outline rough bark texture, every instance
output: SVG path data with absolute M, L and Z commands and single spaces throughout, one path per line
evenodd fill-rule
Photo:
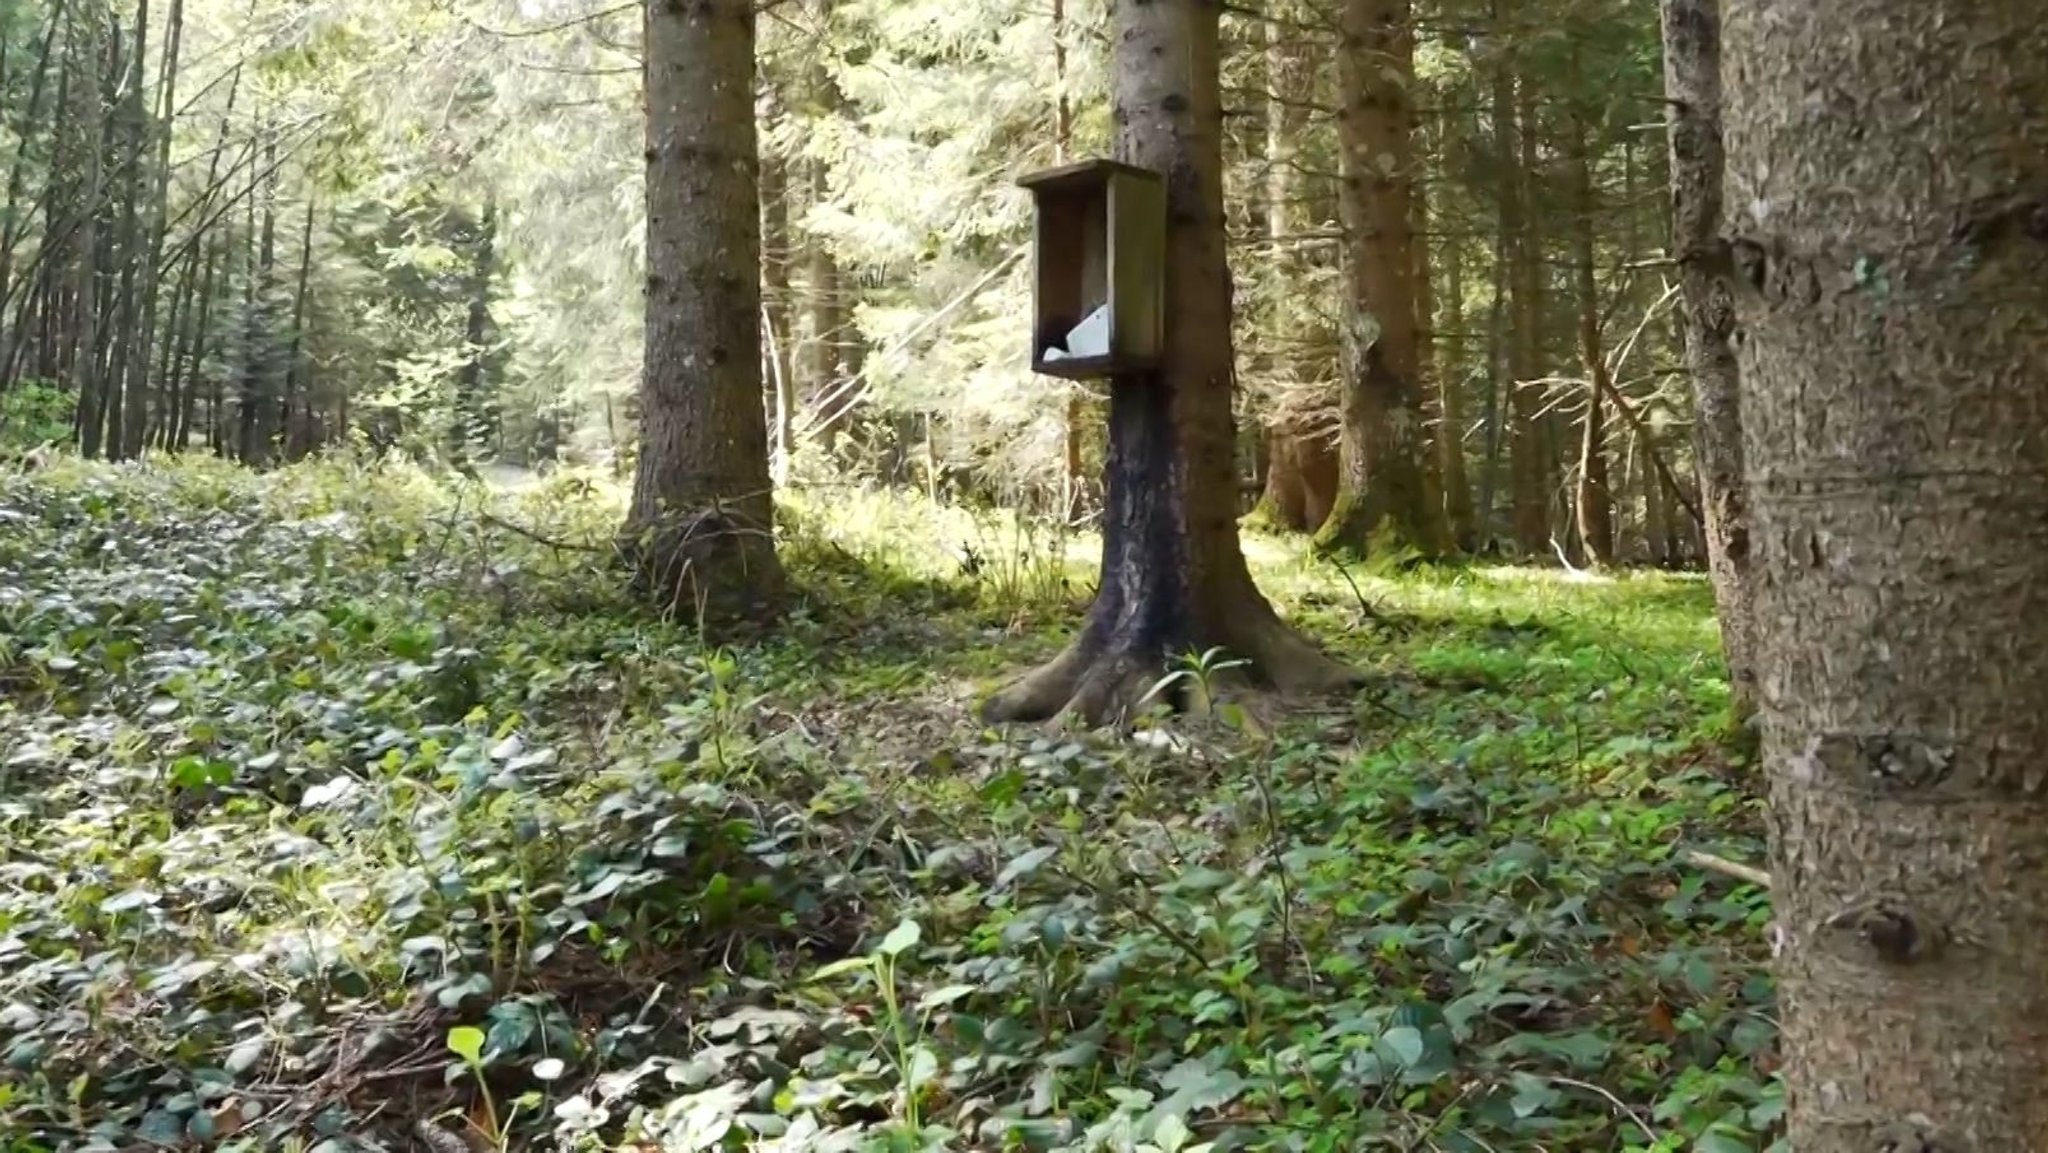
M 757 146 L 753 96 L 755 18 L 752 0 L 657 0 L 646 8 L 647 306 L 639 428 L 640 450 L 627 536 L 644 594 L 702 624 L 771 615 L 785 583 L 772 540 L 773 514 L 759 356 L 760 308 Z
M 1263 528 L 1303 532 L 1319 527 L 1327 520 L 1333 503 L 1338 473 L 1337 455 L 1329 439 L 1310 430 L 1299 430 L 1282 426 L 1267 432 L 1268 459 L 1262 495 L 1248 522 Z
M 1846 0 L 1826 6 L 1727 0 L 1725 31 L 1727 195 L 1753 536 L 1762 737 L 1770 779 L 1774 878 L 1791 1146 L 1803 1153 L 1897 1150 L 1993 1153 L 2048 1149 L 2048 989 L 2041 980 L 2040 946 L 2048 930 L 2048 414 L 2048 25 L 2026 0 Z
M 1346 235 L 1345 382 L 1342 410 L 1340 489 L 1334 509 L 1317 538 L 1318 547 L 1364 551 L 1373 541 L 1386 539 L 1427 549 L 1433 547 L 1421 462 L 1424 437 L 1413 254 L 1413 26 L 1409 0 L 1345 0 L 1339 50 L 1341 202 Z
M 1739 380 L 1731 339 L 1734 321 L 1727 288 L 1712 272 L 1722 215 L 1721 64 L 1719 0 L 1663 0 L 1662 11 L 1673 211 L 1672 244 L 1681 269 L 1686 355 L 1695 397 L 1694 445 L 1704 514 L 1707 547 L 1735 716 L 1746 719 L 1753 710 L 1756 693 L 1748 504 L 1745 495 Z
M 1281 621 L 1251 580 L 1237 537 L 1232 384 L 1231 290 L 1225 251 L 1218 76 L 1218 14 L 1216 0 L 1117 0 L 1112 17 L 1118 159 L 1165 174 L 1168 190 L 1166 343 L 1162 366 L 1156 373 L 1117 380 L 1111 388 L 1103 554 L 1099 594 L 1076 641 L 1054 661 L 992 697 L 982 710 L 989 720 L 1045 720 L 1066 711 L 1087 723 L 1123 720 L 1167 670 L 1168 658 L 1217 646 L 1250 663 L 1250 675 L 1282 690 L 1318 691 L 1353 682 L 1353 675 Z

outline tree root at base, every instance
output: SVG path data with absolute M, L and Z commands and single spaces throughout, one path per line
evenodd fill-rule
M 1177 710 L 1185 707 L 1188 694 L 1176 688 L 1155 692 L 1170 673 L 1169 657 L 1189 650 L 1204 651 L 1211 645 L 1171 645 L 1158 641 L 1102 639 L 1092 626 L 1051 661 L 1019 679 L 985 701 L 979 712 L 984 722 L 1040 722 L 1065 717 L 1087 726 L 1121 726 L 1164 696 Z M 1223 662 L 1245 662 L 1244 679 L 1287 696 L 1316 696 L 1363 686 L 1363 674 L 1334 660 L 1268 612 L 1230 628 L 1214 630 Z

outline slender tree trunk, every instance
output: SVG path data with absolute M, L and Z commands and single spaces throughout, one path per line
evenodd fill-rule
M 76 129 L 77 154 L 83 164 L 74 247 L 73 291 L 75 318 L 70 336 L 74 343 L 69 358 L 71 383 L 79 398 L 77 421 L 80 452 L 89 458 L 100 455 L 104 398 L 98 373 L 99 271 L 98 219 L 103 195 L 101 65 L 102 45 L 100 13 L 96 4 L 86 3 L 78 17 L 84 30 L 73 30 L 78 44 L 72 53 L 81 72 L 72 86 L 76 107 L 71 111 Z
M 1464 256 L 1462 240 L 1454 237 L 1445 244 L 1445 267 L 1446 284 L 1445 325 L 1451 338 L 1439 342 L 1439 389 L 1442 410 L 1438 439 L 1443 479 L 1445 512 L 1452 548 L 1470 554 L 1478 545 L 1473 498 L 1465 457 L 1466 412 L 1464 395 L 1466 334 Z
M 34 138 L 40 126 L 43 99 L 54 58 L 54 44 L 65 17 L 65 0 L 54 0 L 36 61 L 29 98 L 16 121 L 14 131 L 19 144 L 9 168 L 4 204 L 0 204 L 0 316 L 12 296 L 15 248 L 24 235 L 22 201 L 25 192 L 30 156 L 29 142 Z M 20 337 L 27 329 L 19 321 L 14 328 L 0 332 L 0 389 L 11 384 Z M 65 99 L 60 93 L 55 109 L 62 111 Z M 52 124 L 49 138 L 56 138 L 56 126 Z
M 700 0 L 689 5 L 648 5 L 645 14 L 645 85 L 647 180 L 647 308 L 637 470 L 626 535 L 642 594 L 702 627 L 774 615 L 785 583 L 773 542 L 773 510 L 760 365 L 758 142 L 754 110 L 755 14 L 753 0 Z
M 1510 347 L 1513 360 L 1509 409 L 1512 429 L 1510 449 L 1516 547 L 1526 557 L 1541 557 L 1549 555 L 1551 476 L 1554 454 L 1543 412 L 1544 398 L 1534 382 L 1542 377 L 1542 326 L 1545 320 L 1544 283 L 1544 246 L 1535 210 L 1539 163 L 1537 103 L 1531 77 L 1524 71 L 1513 91 L 1519 159 L 1509 171 L 1514 184 L 1518 228 L 1514 233 L 1514 317 Z
M 1216 0 L 1117 0 L 1112 17 L 1114 68 L 1113 114 L 1119 159 L 1166 175 L 1167 204 L 1166 350 L 1159 371 L 1111 384 L 1101 589 L 1077 640 L 1055 660 L 987 701 L 983 711 L 988 720 L 1043 720 L 1066 710 L 1091 723 L 1127 717 L 1164 673 L 1167 656 L 1219 647 L 1248 663 L 1248 672 L 1284 690 L 1320 690 L 1354 682 L 1355 677 L 1282 622 L 1252 581 L 1237 536 L 1231 297 L 1224 220 Z
M 121 220 L 114 248 L 120 270 L 117 293 L 112 300 L 116 320 L 104 374 L 105 420 L 105 451 L 110 459 L 126 459 L 141 447 L 127 443 L 126 408 L 140 399 L 130 396 L 130 373 L 140 317 L 137 274 L 146 257 L 143 210 L 146 188 L 142 162 L 149 132 L 149 113 L 143 96 L 146 71 L 150 5 L 149 0 L 138 0 L 135 28 L 128 54 L 128 73 L 123 85 L 122 117 L 125 138 L 121 180 Z
M 1412 220 L 1413 144 L 1413 33 L 1410 0 L 1344 0 L 1338 70 L 1343 106 L 1339 127 L 1346 246 L 1345 361 L 1339 493 L 1331 515 L 1317 535 L 1318 548 L 1363 551 L 1390 532 L 1394 542 L 1434 551 L 1422 476 L 1423 417 L 1416 319 Z
M 1588 109 L 1578 47 L 1571 48 L 1573 93 L 1570 167 L 1574 204 L 1575 243 L 1574 272 L 1578 309 L 1577 333 L 1581 362 L 1586 381 L 1575 498 L 1578 531 L 1588 562 L 1598 568 L 1613 567 L 1615 560 L 1613 502 L 1606 447 L 1605 401 L 1611 387 L 1602 340 L 1602 315 L 1596 275 L 1595 220 L 1597 205 L 1593 175 L 1594 129 Z
M 791 246 L 788 212 L 788 168 L 786 159 L 764 153 L 761 162 L 762 267 L 764 371 L 767 377 L 767 405 L 773 411 L 771 471 L 776 485 L 786 484 L 795 447 L 796 393 L 791 351 L 789 259 Z
M 1505 53 L 1509 35 L 1503 9 L 1505 0 L 1494 0 L 1494 23 L 1497 56 L 1492 69 L 1490 113 L 1496 171 L 1496 228 L 1492 250 L 1492 268 L 1488 328 L 1488 388 L 1483 404 L 1485 447 L 1479 513 L 1483 549 L 1492 551 L 1500 536 L 1495 514 L 1501 459 L 1508 443 L 1504 398 L 1513 396 L 1519 364 L 1514 336 L 1509 330 L 1513 317 L 1511 304 L 1521 223 L 1519 193 L 1515 171 L 1516 155 L 1512 68 Z M 1512 501 L 1512 466 L 1509 489 Z
M 1752 602 L 1748 500 L 1744 483 L 1743 426 L 1736 359 L 1731 343 L 1735 320 L 1726 287 L 1714 276 L 1708 256 L 1718 250 L 1724 165 L 1721 138 L 1721 62 L 1719 0 L 1662 0 L 1670 155 L 1673 249 L 1681 268 L 1686 360 L 1692 377 L 1695 405 L 1694 442 L 1704 515 L 1707 559 L 1714 585 L 1734 717 L 1746 721 L 1755 710 L 1757 689 L 1754 650 L 1758 625 Z
M 2048 811 L 2040 808 L 2048 731 L 2048 427 L 2048 23 L 2023 0 L 1863 0 L 1816 6 L 1726 0 L 1726 166 L 1746 473 L 1750 484 L 1761 740 L 1770 781 L 1773 893 L 1790 1145 L 1802 1153 L 1934 1150 L 1976 1153 L 2048 1149 L 2048 994 L 2040 978 L 2040 943 L 2048 933 Z
M 1419 176 L 1413 183 L 1413 240 L 1411 247 L 1417 331 L 1417 381 L 1421 396 L 1423 435 L 1421 449 L 1424 538 L 1431 542 L 1430 551 L 1438 554 L 1450 549 L 1442 467 L 1442 391 L 1437 351 L 1436 304 L 1431 247 L 1428 241 L 1430 214 L 1426 187 Z M 1422 162 L 1418 156 L 1418 175 Z
M 242 389 L 240 397 L 238 447 L 240 459 L 248 465 L 266 464 L 271 460 L 271 437 L 268 422 L 276 366 L 271 361 L 270 350 L 275 337 L 270 315 L 274 288 L 275 256 L 275 179 L 252 167 L 249 200 L 251 238 L 257 243 L 247 284 Z M 275 151 L 274 137 L 266 141 L 266 151 Z M 272 137 L 267 125 L 261 135 Z M 256 221 L 260 201 L 260 230 Z
M 309 418 L 312 410 L 305 399 L 309 386 L 303 355 L 304 343 L 303 338 L 310 282 L 311 257 L 317 199 L 309 192 L 302 224 L 297 283 L 294 293 L 278 418 L 284 456 L 287 460 L 298 459 L 311 449 L 306 434 L 309 419 L 294 422 L 294 408 L 301 408 Z M 484 243 L 487 251 L 489 242 L 487 224 Z M 487 264 L 488 255 L 481 261 Z
M 146 259 L 141 268 L 139 339 L 131 350 L 126 440 L 131 452 L 142 452 L 151 409 L 149 366 L 156 336 L 156 321 L 162 280 L 159 268 L 168 229 L 168 200 L 171 174 L 170 151 L 177 110 L 176 89 L 182 46 L 184 0 L 171 0 L 166 23 L 166 39 L 161 59 L 157 111 L 151 126 L 158 135 L 153 161 L 155 176 L 153 191 L 147 200 L 144 229 L 148 238 Z

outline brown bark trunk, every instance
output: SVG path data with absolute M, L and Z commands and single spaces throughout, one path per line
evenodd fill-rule
M 278 415 L 285 459 L 298 460 L 311 450 L 310 439 L 311 405 L 304 399 L 311 385 L 303 354 L 303 338 L 310 284 L 311 255 L 316 211 L 316 199 L 309 191 L 301 232 L 297 283 L 295 289 Z M 303 419 L 294 424 L 294 407 L 303 411 Z M 472 328 L 477 328 L 472 312 Z M 482 355 L 473 351 L 473 358 Z
M 1261 528 L 1303 532 L 1315 529 L 1327 521 L 1337 487 L 1338 461 L 1334 446 L 1326 436 L 1282 427 L 1270 430 L 1267 435 L 1268 461 L 1260 500 L 1249 520 Z
M 77 419 L 81 454 L 89 457 L 98 456 L 102 448 L 104 397 L 96 352 L 100 319 L 99 300 L 99 221 L 104 181 L 102 158 L 101 14 L 95 5 L 87 4 L 78 18 L 84 25 L 78 48 L 73 51 L 82 73 L 73 83 L 76 154 L 85 172 L 80 182 L 73 247 L 74 264 L 72 285 L 74 318 L 70 331 L 71 349 L 68 358 L 71 382 L 80 399 Z
M 1340 489 L 1332 513 L 1317 536 L 1318 548 L 1363 551 L 1380 542 L 1434 550 L 1422 476 L 1423 417 L 1416 324 L 1412 212 L 1413 152 L 1413 32 L 1410 0 L 1345 0 L 1337 69 L 1343 106 L 1339 124 L 1343 219 L 1346 236 L 1345 381 L 1342 408 Z
M 1299 321 L 1301 313 L 1296 301 L 1279 301 L 1268 332 L 1279 399 L 1269 417 L 1264 442 L 1268 456 L 1260 498 L 1249 520 L 1265 529 L 1307 532 L 1319 528 L 1327 518 L 1336 494 L 1337 474 L 1335 446 L 1315 424 L 1316 408 L 1326 401 L 1312 393 L 1308 382 L 1316 377 L 1311 335 Z M 1297 32 L 1278 19 L 1267 22 L 1265 62 L 1267 67 L 1265 220 L 1271 275 L 1283 285 L 1298 285 L 1302 270 L 1296 236 L 1306 229 L 1308 215 L 1300 175 L 1299 150 L 1307 128 L 1311 78 L 1309 57 Z
M 1757 625 L 1751 601 L 1749 514 L 1745 488 L 1739 379 L 1731 339 L 1735 323 L 1726 287 L 1713 275 L 1707 256 L 1717 250 L 1722 211 L 1721 72 L 1719 0 L 1664 0 L 1662 9 L 1669 136 L 1673 250 L 1681 268 L 1686 360 L 1692 376 L 1696 415 L 1693 440 L 1701 487 L 1708 565 L 1712 575 L 1735 718 L 1745 720 L 1754 712 L 1757 689 L 1754 651 Z
M 1355 679 L 1282 621 L 1252 582 L 1237 536 L 1231 294 L 1225 244 L 1218 60 L 1218 4 L 1211 0 L 1117 0 L 1112 18 L 1118 158 L 1165 175 L 1168 199 L 1166 307 L 1167 343 L 1161 368 L 1144 378 L 1116 380 L 1111 389 L 1101 589 L 1078 638 L 1060 657 L 988 700 L 982 712 L 990 720 L 1043 720 L 1067 711 L 1090 723 L 1127 718 L 1162 676 L 1166 658 L 1219 645 L 1258 678 L 1283 690 L 1325 690 Z
M 1446 246 L 1446 327 L 1453 337 L 1443 344 L 1439 359 L 1442 414 L 1439 442 L 1444 480 L 1445 510 L 1451 546 L 1460 552 L 1471 554 L 1478 546 L 1477 520 L 1466 458 L 1465 358 L 1469 353 L 1466 338 L 1465 289 L 1463 244 L 1455 239 Z
M 1596 197 L 1593 174 L 1595 127 L 1588 109 L 1577 47 L 1570 55 L 1574 94 L 1570 143 L 1575 225 L 1574 275 L 1578 307 L 1577 336 L 1586 386 L 1580 431 L 1579 462 L 1574 497 L 1579 535 L 1588 563 L 1597 568 L 1613 567 L 1615 560 L 1613 503 L 1606 447 L 1605 405 L 1607 392 L 1612 388 L 1602 342 L 1602 318 L 1596 273 L 1595 234 Z
M 1429 544 L 1428 551 L 1437 555 L 1447 550 L 1450 533 L 1446 516 L 1441 442 L 1443 437 L 1441 384 L 1435 318 L 1436 301 L 1434 292 L 1429 235 L 1429 208 L 1426 187 L 1418 179 L 1413 186 L 1413 240 L 1411 247 L 1417 330 L 1417 378 L 1422 404 L 1423 439 L 1421 444 L 1423 537 Z M 1418 156 L 1418 170 L 1424 161 Z
M 2048 932 L 2048 869 L 2042 803 L 2048 729 L 2048 277 L 2048 28 L 2035 4 L 2015 0 L 1854 0 L 1829 6 L 1726 0 L 1725 50 L 1727 179 L 1746 471 L 1750 484 L 1760 717 L 1771 804 L 1774 890 L 1790 1144 L 1802 1153 L 1861 1153 L 1881 1149 L 1982 1153 L 2048 1149 L 2048 989 L 2041 980 L 2040 944 Z
M 644 100 L 646 109 L 647 275 L 644 368 L 639 422 L 640 450 L 626 536 L 643 594 L 701 626 L 773 615 L 785 582 L 772 540 L 773 514 L 760 369 L 760 306 L 757 130 L 754 117 L 755 15 L 752 0 L 701 0 L 688 5 L 650 4 L 645 10 Z

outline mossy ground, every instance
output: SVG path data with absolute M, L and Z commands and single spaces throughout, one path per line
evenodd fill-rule
M 1374 677 L 1355 700 L 1290 711 L 1263 700 L 1116 735 L 985 728 L 972 719 L 978 695 L 1059 648 L 1089 595 L 1089 542 L 884 494 L 799 494 L 785 501 L 782 551 L 800 596 L 777 631 L 702 638 L 633 604 L 604 551 L 620 510 L 603 480 L 565 475 L 506 495 L 404 471 L 325 461 L 262 477 L 208 464 L 119 469 L 65 464 L 0 484 L 0 1148 L 405 1148 L 454 1139 L 477 1149 L 1765 1149 L 1777 1129 L 1771 989 L 1760 967 L 1767 894 L 1674 862 L 1684 846 L 1760 860 L 1753 781 L 1718 740 L 1725 700 L 1703 580 L 1661 575 L 1588 580 L 1536 569 L 1337 570 L 1291 540 L 1247 538 L 1258 577 L 1286 614 Z

